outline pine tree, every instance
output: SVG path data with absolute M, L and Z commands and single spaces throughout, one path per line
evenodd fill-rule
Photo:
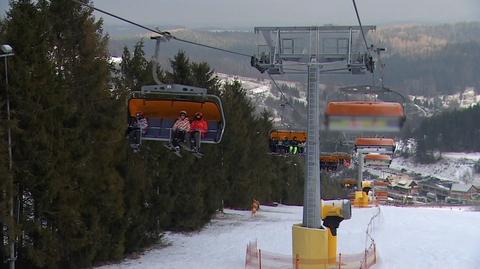
M 62 268 L 89 266 L 95 261 L 122 256 L 123 231 L 120 219 L 123 215 L 122 202 L 122 184 L 115 167 L 118 162 L 116 151 L 121 148 L 117 141 L 122 138 L 119 131 L 119 108 L 124 105 L 114 98 L 108 89 L 109 69 L 106 38 L 101 29 L 101 22 L 94 20 L 89 9 L 82 8 L 69 1 L 12 1 L 6 21 L 6 37 L 16 50 L 14 61 L 15 70 L 12 80 L 12 106 L 15 112 L 13 116 L 18 123 L 14 131 L 15 143 L 14 157 L 15 163 L 15 175 L 20 197 L 24 197 L 19 206 L 21 236 L 17 245 L 21 246 L 18 263 L 24 266 Z

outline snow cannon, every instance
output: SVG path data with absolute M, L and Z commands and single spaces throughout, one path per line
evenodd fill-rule
M 356 191 L 355 194 L 354 207 L 361 208 L 365 207 L 369 207 L 369 198 L 368 194 L 372 188 L 373 183 L 371 182 L 373 181 L 362 181 L 361 184 L 361 191 Z
M 351 202 L 348 200 L 329 200 L 327 201 L 322 201 L 322 215 L 323 225 L 327 227 L 329 231 L 328 234 L 328 258 L 329 264 L 333 264 L 337 262 L 336 261 L 338 251 L 337 240 L 337 229 L 341 221 L 345 219 L 350 219 L 352 210 L 351 209 Z
M 362 181 L 362 190 L 367 196 L 369 192 L 372 188 L 372 181 Z

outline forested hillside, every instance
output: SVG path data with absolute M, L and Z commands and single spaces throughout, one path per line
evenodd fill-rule
M 414 135 L 417 143 L 416 156 L 417 161 L 422 162 L 429 162 L 434 160 L 433 152 L 444 152 L 448 151 L 459 152 L 480 152 L 480 105 L 478 105 L 463 110 L 447 111 L 430 118 L 424 119 L 417 130 L 415 130 Z
M 479 68 L 477 64 L 479 58 L 480 44 L 480 22 L 433 25 L 403 25 L 379 26 L 376 31 L 370 34 L 371 39 L 376 45 L 388 48 L 383 59 L 386 65 L 385 74 L 385 84 L 405 94 L 430 96 L 455 93 L 463 90 L 468 86 L 480 89 L 480 81 L 477 75 Z M 248 54 L 256 54 L 256 46 L 263 40 L 252 32 L 240 31 L 216 31 L 194 30 L 178 27 L 173 30 L 175 34 L 183 38 Z M 239 56 L 225 54 L 172 41 L 163 45 L 163 55 L 172 55 L 179 49 L 187 49 L 194 60 L 208 61 L 219 72 L 255 77 L 261 77 L 257 70 L 250 67 L 249 59 Z M 136 35 L 115 35 L 109 46 L 114 55 L 119 55 L 123 46 L 133 47 L 139 37 L 149 38 L 146 32 L 138 31 Z M 371 78 L 364 76 L 332 76 L 323 76 L 322 81 L 329 84 L 351 84 L 362 80 L 371 84 Z M 306 77 L 297 75 L 286 77 L 304 82 Z M 146 51 L 150 54 L 153 49 L 153 42 L 147 42 Z M 116 34 L 119 30 L 112 29 Z
M 189 231 L 199 229 L 222 207 L 249 208 L 253 197 L 263 202 L 277 201 L 288 204 L 302 204 L 303 197 L 304 162 L 302 158 L 281 158 L 268 155 L 268 136 L 272 123 L 268 112 L 257 115 L 241 84 L 237 82 L 220 85 L 208 63 L 190 61 L 185 52 L 179 52 L 160 72 L 163 81 L 205 87 L 222 99 L 226 117 L 226 128 L 222 144 L 204 146 L 205 157 L 199 160 L 189 155 L 179 158 L 169 152 L 159 142 L 144 143 L 140 153 L 133 154 L 124 135 L 127 125 L 126 99 L 131 91 L 139 90 L 142 85 L 152 83 L 151 73 L 152 65 L 144 51 L 142 42 L 137 42 L 133 48 L 124 48 L 121 70 L 116 72 L 109 63 L 108 38 L 103 31 L 102 21 L 95 20 L 90 9 L 81 7 L 68 0 L 48 1 L 12 0 L 6 19 L 0 22 L 0 44 L 9 44 L 14 48 L 15 56 L 9 58 L 9 92 L 12 120 L 6 121 L 6 91 L 0 91 L 1 116 L 0 127 L 0 225 L 3 231 L 0 235 L 0 253 L 3 261 L 7 261 L 9 242 L 15 241 L 18 268 L 83 268 L 121 258 L 125 255 L 142 249 L 160 240 L 164 230 Z M 322 192 L 328 198 L 339 192 L 338 184 L 325 180 Z M 13 166 L 9 170 L 6 132 L 10 127 L 12 132 Z M 3 63 L 0 68 L 0 85 L 6 85 Z M 1 263 L 0 268 L 6 268 L 7 263 Z

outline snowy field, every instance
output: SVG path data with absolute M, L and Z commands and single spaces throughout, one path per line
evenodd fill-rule
M 102 269 L 129 268 L 194 269 L 243 269 L 245 261 L 245 249 L 248 242 L 257 240 L 260 249 L 281 254 L 291 254 L 291 224 L 302 222 L 302 207 L 281 206 L 275 207 L 262 206 L 257 217 L 252 217 L 248 211 L 227 210 L 218 216 L 200 232 L 185 234 L 167 233 L 166 238 L 170 244 L 166 247 L 154 249 L 134 260 L 127 260 L 119 264 L 98 267 Z M 480 212 L 471 211 L 466 208 L 402 208 L 382 206 L 380 216 L 374 223 L 373 236 L 377 244 L 379 261 L 373 268 L 377 269 L 384 268 L 392 269 L 401 268 L 434 268 L 438 269 L 459 268 L 480 268 Z M 372 215 L 378 211 L 376 207 L 366 209 L 353 209 L 353 218 L 342 222 L 338 231 L 340 252 L 346 254 L 360 253 L 365 247 L 365 230 Z
M 420 164 L 414 163 L 413 158 L 407 158 L 409 159 L 398 157 L 394 158 L 390 167 L 393 169 L 398 170 L 404 169 L 409 172 L 419 173 L 424 176 L 434 176 L 438 178 L 448 180 L 460 182 L 467 182 L 476 184 L 480 184 L 480 174 L 475 173 L 474 168 L 475 163 L 480 159 L 480 153 L 442 153 L 442 159 L 435 163 L 431 164 Z

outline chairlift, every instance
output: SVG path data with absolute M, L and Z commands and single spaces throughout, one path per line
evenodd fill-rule
M 157 44 L 154 59 L 153 76 L 157 84 L 142 86 L 140 91 L 132 92 L 128 100 L 128 121 L 130 125 L 135 119 L 137 112 L 141 112 L 148 121 L 148 126 L 146 130 L 137 130 L 135 135 L 138 139 L 131 144 L 132 148 L 137 148 L 144 140 L 149 141 L 158 141 L 167 142 L 171 140 L 171 128 L 178 117 L 180 111 L 187 111 L 187 116 L 192 117 L 197 112 L 201 112 L 204 118 L 208 123 L 208 131 L 205 136 L 201 138 L 201 143 L 214 144 L 220 143 L 222 139 L 225 127 L 225 118 L 222 103 L 219 97 L 208 93 L 207 89 L 188 85 L 174 84 L 163 84 L 158 78 L 156 71 L 156 66 L 158 61 L 159 43 L 166 40 L 170 38 L 156 37 Z
M 371 132 L 396 132 L 401 130 L 406 118 L 403 106 L 399 103 L 391 102 L 367 101 L 341 101 L 337 102 L 329 102 L 325 114 L 325 124 L 328 130 L 337 131 Z
M 187 116 L 192 116 L 197 112 L 203 113 L 203 117 L 208 123 L 208 131 L 205 137 L 202 138 L 201 143 L 214 144 L 220 143 L 223 136 L 225 125 L 225 118 L 221 100 L 217 96 L 208 94 L 199 94 L 199 91 L 206 93 L 206 89 L 202 89 L 178 84 L 172 85 L 165 85 L 143 86 L 141 92 L 134 92 L 128 102 L 128 112 L 130 120 L 134 118 L 137 112 L 142 112 L 148 120 L 148 128 L 144 134 L 142 133 L 141 140 L 162 141 L 170 141 L 171 132 L 171 128 L 182 110 L 187 112 Z M 154 88 L 164 87 L 170 89 L 167 91 L 157 91 L 153 89 Z M 190 89 L 189 93 L 178 92 L 179 88 L 182 92 L 185 89 Z
M 303 154 L 305 150 L 305 146 L 307 139 L 307 132 L 302 130 L 280 130 L 276 129 L 271 131 L 269 139 L 270 147 L 270 154 L 275 155 L 285 156 L 292 155 Z
M 392 159 L 390 155 L 380 154 L 368 154 L 364 156 L 364 163 L 366 167 L 389 167 L 392 161 Z
M 337 171 L 340 166 L 341 165 L 348 166 L 351 162 L 351 158 L 352 158 L 350 154 L 341 152 L 337 152 L 333 153 L 329 153 L 321 154 L 320 159 L 320 168 L 321 170 L 332 171 Z
M 396 148 L 396 145 L 394 139 L 388 138 L 357 138 L 355 144 L 355 151 L 358 153 L 367 154 L 371 153 L 388 154 L 393 154 Z

